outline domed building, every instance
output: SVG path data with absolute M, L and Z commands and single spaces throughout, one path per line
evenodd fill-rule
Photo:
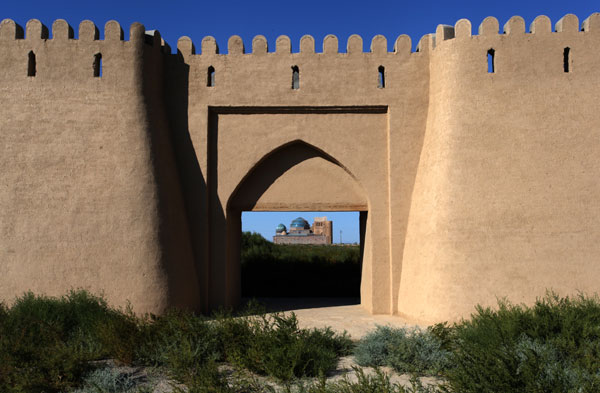
M 286 226 L 282 223 L 281 223 L 277 226 L 276 231 L 276 235 L 287 235 L 287 230 Z
M 308 222 L 303 217 L 299 217 L 292 221 L 292 222 L 290 226 L 290 231 L 293 232 L 300 232 L 306 230 L 310 230 L 310 226 Z
M 276 229 L 276 234 L 273 238 L 273 242 L 276 244 L 332 244 L 332 221 L 328 221 L 326 217 L 316 217 L 312 226 L 303 217 L 299 217 L 291 221 L 289 234 L 284 224 L 279 224 Z

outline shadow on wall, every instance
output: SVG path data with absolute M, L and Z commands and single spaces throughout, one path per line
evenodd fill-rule
M 200 295 L 195 272 L 194 259 L 188 235 L 188 225 L 181 193 L 180 178 L 171 139 L 167 113 L 164 109 L 164 92 L 162 55 L 160 41 L 155 33 L 153 46 L 144 46 L 143 77 L 143 91 L 145 99 L 145 105 L 149 122 L 148 126 L 152 156 L 152 164 L 157 184 L 158 194 L 159 226 L 158 231 L 161 250 L 161 261 L 167 276 L 168 294 L 168 306 L 196 309 L 201 307 Z
M 164 100 L 170 127 L 172 144 L 181 185 L 182 194 L 189 231 L 189 239 L 191 244 L 200 300 L 201 311 L 208 311 L 208 289 L 206 284 L 208 280 L 208 258 L 206 233 L 208 233 L 207 212 L 207 187 L 189 131 L 188 120 L 188 106 L 189 66 L 183 62 L 180 55 L 165 56 L 165 74 L 170 83 L 165 84 L 164 96 L 169 98 Z

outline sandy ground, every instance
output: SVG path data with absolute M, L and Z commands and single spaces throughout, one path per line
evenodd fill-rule
M 398 316 L 388 315 L 371 315 L 361 307 L 357 298 L 258 298 L 257 300 L 271 311 L 294 312 L 298 319 L 300 327 L 305 328 L 324 327 L 329 326 L 335 331 L 341 332 L 346 331 L 354 341 L 359 339 L 378 325 L 387 325 L 395 327 L 418 326 Z

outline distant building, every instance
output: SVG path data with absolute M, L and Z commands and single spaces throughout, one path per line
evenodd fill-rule
M 332 221 L 328 221 L 326 217 L 315 217 L 312 227 L 311 226 L 312 232 L 316 235 L 321 235 L 326 237 L 326 244 L 332 244 Z
M 284 224 L 279 224 L 276 229 L 276 235 L 272 237 L 275 244 L 332 244 L 332 221 L 328 221 L 326 217 L 315 217 L 312 227 L 303 217 L 298 217 L 292 221 L 289 232 Z

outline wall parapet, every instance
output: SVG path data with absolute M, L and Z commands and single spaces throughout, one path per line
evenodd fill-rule
M 600 43 L 600 13 L 593 13 L 581 23 L 576 15 L 570 14 L 565 15 L 553 24 L 549 17 L 543 15 L 537 16 L 526 29 L 526 21 L 520 16 L 512 16 L 502 27 L 495 17 L 487 17 L 478 25 L 477 34 L 473 34 L 473 27 L 468 19 L 460 19 L 454 26 L 438 25 L 433 42 L 432 55 L 434 64 L 441 62 L 445 64 L 439 68 L 440 72 L 448 72 L 451 68 L 456 73 L 465 74 L 462 78 L 468 78 L 475 73 L 479 75 L 485 74 L 526 75 L 569 75 L 575 72 L 583 75 L 589 72 L 594 72 L 595 54 L 593 48 Z
M 471 22 L 466 19 L 460 19 L 454 26 L 444 25 L 438 25 L 435 36 L 434 48 L 442 44 L 446 41 L 456 39 L 462 40 L 470 37 L 485 36 L 489 37 L 498 36 L 504 36 L 513 37 L 527 34 L 539 36 L 582 33 L 596 35 L 600 36 L 600 13 L 593 13 L 580 24 L 577 16 L 572 14 L 567 14 L 557 21 L 552 30 L 551 19 L 544 15 L 537 16 L 530 25 L 528 33 L 526 31 L 524 19 L 520 16 L 513 16 L 504 24 L 501 33 L 499 22 L 495 17 L 488 17 L 483 20 L 478 28 L 478 34 L 473 35 Z
M 211 36 L 207 36 L 202 39 L 200 47 L 200 53 L 196 53 L 196 46 L 188 36 L 179 37 L 177 45 L 178 53 L 184 56 L 196 55 L 204 57 L 236 55 L 252 55 L 261 56 L 266 54 L 273 55 L 289 55 L 293 54 L 308 55 L 352 55 L 363 54 L 408 56 L 409 54 L 422 52 L 429 47 L 426 43 L 431 39 L 431 34 L 424 35 L 417 46 L 417 50 L 413 52 L 411 38 L 404 34 L 397 37 L 392 51 L 388 51 L 388 43 L 387 38 L 381 35 L 377 35 L 372 38 L 368 51 L 363 51 L 363 38 L 357 34 L 350 35 L 346 42 L 346 52 L 340 52 L 339 48 L 340 44 L 337 36 L 330 34 L 324 37 L 322 45 L 322 52 L 316 52 L 315 47 L 315 38 L 310 35 L 303 35 L 299 41 L 299 52 L 292 52 L 291 39 L 285 35 L 277 37 L 275 50 L 270 52 L 266 37 L 260 34 L 253 38 L 251 44 L 251 50 L 247 51 L 241 37 L 237 35 L 231 36 L 228 40 L 228 54 L 221 54 L 215 38 Z
M 472 34 L 472 23 L 466 19 L 461 19 L 453 25 L 438 25 L 435 33 L 423 35 L 413 53 L 411 38 L 406 35 L 398 35 L 391 52 L 387 48 L 387 38 L 381 35 L 372 37 L 368 51 L 363 51 L 363 38 L 355 33 L 346 39 L 346 53 L 339 51 L 339 38 L 331 33 L 323 38 L 322 52 L 318 53 L 315 49 L 315 39 L 310 35 L 303 36 L 299 43 L 299 54 L 340 55 L 370 54 L 381 55 L 389 54 L 404 55 L 434 49 L 445 41 L 480 36 L 517 36 L 523 34 L 542 35 L 579 32 L 600 35 L 600 13 L 593 13 L 580 24 L 578 17 L 569 13 L 556 22 L 553 30 L 550 19 L 544 15 L 536 17 L 526 33 L 525 20 L 519 16 L 513 16 L 504 24 L 501 32 L 498 20 L 494 17 L 487 17 L 479 24 L 477 34 Z M 111 20 L 104 25 L 104 40 L 99 40 L 99 28 L 91 21 L 85 20 L 80 23 L 78 29 L 78 38 L 74 40 L 74 30 L 63 18 L 53 22 L 51 31 L 37 19 L 30 19 L 24 28 L 10 19 L 4 19 L 0 24 L 0 43 L 18 40 L 87 41 L 114 42 L 125 41 L 123 29 L 117 21 Z M 228 55 L 237 55 L 292 54 L 291 39 L 285 35 L 277 37 L 274 51 L 269 50 L 267 40 L 262 34 L 252 38 L 251 47 L 248 52 L 240 35 L 233 35 L 228 40 Z M 182 36 L 177 43 L 178 52 L 185 56 L 191 55 L 210 56 L 221 55 L 215 37 L 207 36 L 203 38 L 200 47 L 200 53 L 196 53 L 196 46 L 188 36 Z M 139 32 L 144 30 L 141 24 L 134 22 L 130 27 L 130 42 L 144 38 Z M 167 43 L 160 41 L 164 52 L 171 53 Z M 152 46 L 152 40 L 145 39 Z
M 37 19 L 32 19 L 27 22 L 24 28 L 11 19 L 5 19 L 0 24 L 0 50 L 5 62 L 4 71 L 0 78 L 8 80 L 22 80 L 26 77 L 31 77 L 30 81 L 54 80 L 65 79 L 78 82 L 112 80 L 116 87 L 120 82 L 137 80 L 131 73 L 139 74 L 141 60 L 145 47 L 160 46 L 164 52 L 169 51 L 157 32 L 148 34 L 142 24 L 135 22 L 129 27 L 129 38 L 125 40 L 123 28 L 117 21 L 111 20 L 104 25 L 104 36 L 101 40 L 99 28 L 92 21 L 84 20 L 78 25 L 78 35 L 75 39 L 75 30 L 67 21 L 60 19 L 54 21 L 50 29 Z M 67 52 L 69 61 L 64 60 Z
M 130 27 L 130 40 L 124 40 L 124 32 L 119 22 L 112 20 L 105 23 L 104 30 L 104 40 L 99 40 L 99 28 L 91 21 L 85 20 L 80 23 L 78 29 L 79 34 L 78 39 L 74 39 L 74 30 L 68 22 L 62 19 L 54 20 L 51 31 L 37 19 L 32 19 L 27 22 L 25 30 L 21 26 L 11 19 L 4 19 L 0 24 L 0 41 L 5 42 L 13 40 L 52 40 L 63 41 L 67 40 L 78 41 L 99 41 L 103 42 L 118 41 L 135 41 L 144 38 L 138 33 L 145 30 L 143 25 L 137 22 L 132 23 Z
M 438 25 L 435 33 L 426 35 L 421 38 L 413 53 L 411 39 L 408 35 L 400 35 L 396 40 L 392 51 L 388 51 L 386 37 L 379 35 L 373 37 L 368 51 L 363 51 L 363 38 L 356 34 L 349 36 L 346 42 L 346 52 L 339 52 L 339 40 L 337 36 L 331 34 L 324 37 L 322 50 L 319 54 L 315 50 L 315 38 L 309 35 L 304 35 L 300 40 L 298 54 L 340 55 L 371 54 L 381 55 L 388 54 L 404 55 L 421 52 L 427 49 L 434 49 L 445 41 L 456 39 L 464 39 L 468 37 L 530 34 L 543 35 L 558 33 L 571 33 L 581 32 L 595 34 L 600 33 L 600 13 L 593 13 L 580 24 L 576 15 L 568 14 L 557 21 L 553 29 L 549 18 L 543 15 L 536 17 L 531 24 L 527 34 L 524 19 L 519 16 L 512 16 L 504 25 L 501 33 L 498 20 L 494 17 L 486 17 L 479 26 L 477 35 L 472 33 L 472 23 L 467 19 L 460 19 L 454 26 L 448 25 Z M 288 36 L 282 35 L 277 38 L 275 51 L 269 51 L 266 38 L 260 34 L 252 39 L 252 47 L 249 52 L 245 48 L 242 38 L 236 34 L 228 39 L 228 54 L 237 55 L 291 54 L 291 41 Z M 185 56 L 193 55 L 208 56 L 221 55 L 215 37 L 208 36 L 203 39 L 200 53 L 196 53 L 195 46 L 189 37 L 183 35 L 178 42 L 178 51 Z

